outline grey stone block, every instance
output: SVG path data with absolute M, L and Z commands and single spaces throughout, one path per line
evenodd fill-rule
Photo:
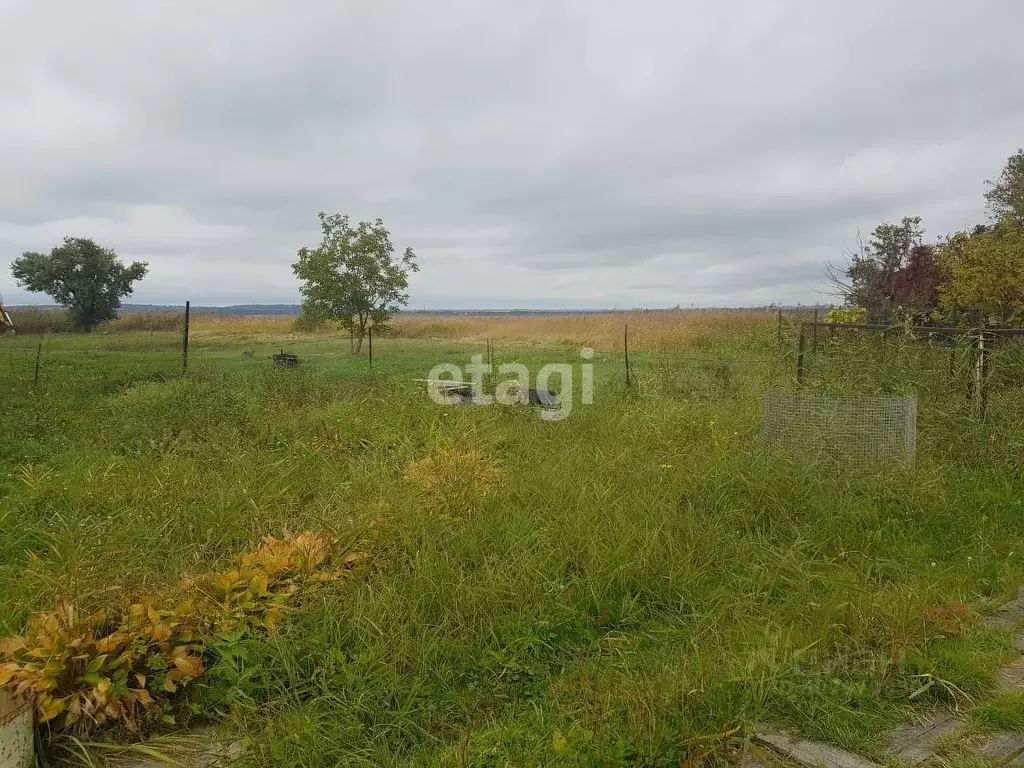
M 804 765 L 814 768 L 878 768 L 877 764 L 860 756 L 831 745 L 795 738 L 783 733 L 767 730 L 754 736 L 757 741 Z
M 1009 665 L 1002 668 L 997 675 L 997 690 L 1000 692 L 1007 692 L 1020 690 L 1024 689 L 1024 656 L 1022 658 Z
M 1003 733 L 991 737 L 977 747 L 977 755 L 989 762 L 1001 765 L 1024 752 L 1024 734 L 1018 733 Z
M 959 721 L 950 713 L 936 713 L 917 724 L 902 726 L 889 732 L 889 754 L 896 756 L 911 765 L 917 765 L 931 757 L 939 740 L 945 735 L 955 732 L 959 727 Z

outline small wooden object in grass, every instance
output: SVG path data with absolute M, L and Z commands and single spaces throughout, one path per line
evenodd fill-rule
M 273 358 L 274 364 L 278 366 L 293 367 L 298 365 L 300 361 L 298 355 L 293 353 L 285 353 L 282 349 L 279 353 L 274 355 Z

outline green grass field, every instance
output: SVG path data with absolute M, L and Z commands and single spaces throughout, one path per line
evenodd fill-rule
M 38 387 L 33 383 L 37 336 L 5 338 L 0 349 L 3 436 L 0 449 L 0 635 L 21 633 L 28 615 L 67 600 L 89 607 L 145 595 L 188 574 L 219 567 L 266 535 L 314 529 L 357 544 L 370 556 L 353 578 L 315 591 L 273 634 L 238 636 L 209 681 L 198 680 L 182 699 L 177 726 L 209 720 L 245 738 L 245 762 L 263 766 L 479 766 L 674 765 L 731 761 L 753 723 L 772 722 L 878 757 L 885 729 L 931 707 L 988 708 L 997 668 L 1015 655 L 1007 633 L 981 626 L 980 615 L 1024 584 L 1024 408 L 995 397 L 987 424 L 979 424 L 921 350 L 894 348 L 882 371 L 873 354 L 850 362 L 837 355 L 811 370 L 810 385 L 847 391 L 922 391 L 917 468 L 852 470 L 833 458 L 809 459 L 759 445 L 761 391 L 792 386 L 792 348 L 779 349 L 769 325 L 666 353 L 651 348 L 634 353 L 635 386 L 625 387 L 621 356 L 601 353 L 595 361 L 596 401 L 551 424 L 526 407 L 437 406 L 417 382 L 438 362 L 466 363 L 484 344 L 383 338 L 375 344 L 374 368 L 331 337 L 213 336 L 194 346 L 189 374 L 182 376 L 177 334 L 156 332 L 45 336 Z M 577 346 L 497 346 L 496 362 L 580 362 Z M 281 345 L 304 357 L 295 370 L 275 369 L 265 357 Z M 700 360 L 736 360 L 728 377 Z

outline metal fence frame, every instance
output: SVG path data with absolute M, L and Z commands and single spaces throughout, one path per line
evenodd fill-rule
M 809 334 L 812 352 L 817 352 L 819 347 L 819 330 L 826 328 L 831 336 L 838 329 L 867 333 L 881 334 L 883 340 L 892 335 L 904 341 L 930 341 L 938 337 L 952 340 L 954 345 L 960 340 L 967 341 L 971 350 L 973 378 L 972 395 L 976 412 L 983 419 L 987 409 L 990 366 L 990 350 L 1001 341 L 1017 338 L 1024 338 L 1024 329 L 1003 327 L 924 326 L 847 323 L 814 322 L 801 322 L 798 343 L 796 367 L 797 388 L 803 388 L 806 370 L 806 358 Z
M 911 467 L 915 464 L 917 443 L 917 398 L 880 395 L 849 396 L 799 392 L 792 394 L 769 392 L 764 394 L 762 439 L 766 444 L 785 445 L 801 452 L 840 454 L 845 460 L 858 464 L 889 463 Z

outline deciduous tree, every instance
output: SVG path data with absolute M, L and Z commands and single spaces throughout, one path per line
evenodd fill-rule
M 322 240 L 317 248 L 303 248 L 298 251 L 298 259 L 291 268 L 301 282 L 300 291 L 303 297 L 303 312 L 310 317 L 318 317 L 337 321 L 357 338 L 357 353 L 368 328 L 384 323 L 408 302 L 408 274 L 419 270 L 412 248 L 407 248 L 399 258 L 395 256 L 390 234 L 380 218 L 373 222 L 363 221 L 352 227 L 349 217 L 320 212 Z
M 867 310 L 869 323 L 885 323 L 891 321 L 893 312 L 898 303 L 898 293 L 901 282 L 900 275 L 911 263 L 911 254 L 921 243 L 923 234 L 920 217 L 904 217 L 899 224 L 883 223 L 876 227 L 867 243 L 860 242 L 859 250 L 847 254 L 846 264 L 842 266 L 829 265 L 830 278 L 837 292 L 849 306 L 861 306 Z
M 974 310 L 998 316 L 1003 319 L 1024 309 L 1024 229 L 1008 218 L 989 228 L 976 230 L 971 233 L 962 232 L 949 237 L 941 246 L 938 262 L 947 279 L 939 286 L 942 305 L 949 308 Z
M 145 277 L 148 268 L 146 262 L 135 262 L 126 266 L 120 262 L 114 251 L 100 246 L 91 239 L 65 237 L 63 245 L 52 248 L 50 254 L 27 252 L 11 264 L 13 275 L 18 284 L 30 291 L 48 294 L 59 304 L 68 309 L 77 328 L 89 332 L 103 321 L 116 318 L 121 299 L 133 293 L 133 283 Z
M 893 301 L 897 306 L 912 310 L 923 311 L 933 310 L 939 306 L 939 295 L 938 288 L 943 276 L 936 262 L 936 246 L 929 244 L 919 244 L 911 248 L 906 264 L 896 272 L 893 287 Z
M 987 182 L 989 189 L 985 194 L 988 208 L 993 221 L 1011 220 L 1016 226 L 1024 228 L 1024 149 L 1020 149 L 1009 157 L 1000 176 L 996 179 Z

